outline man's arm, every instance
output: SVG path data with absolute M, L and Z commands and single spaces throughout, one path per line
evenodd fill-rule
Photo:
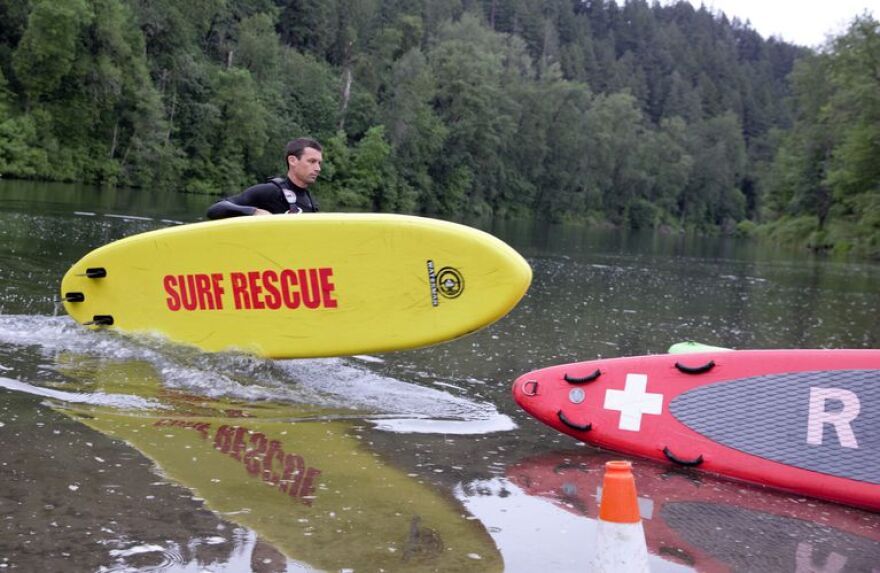
M 255 215 L 272 215 L 271 206 L 275 188 L 273 184 L 261 184 L 250 188 L 239 194 L 216 202 L 208 209 L 206 214 L 209 219 L 219 219 L 233 217 Z
M 208 219 L 219 219 L 233 217 L 253 215 L 272 215 L 269 211 L 255 207 L 239 205 L 228 200 L 221 200 L 209 207 L 206 214 Z

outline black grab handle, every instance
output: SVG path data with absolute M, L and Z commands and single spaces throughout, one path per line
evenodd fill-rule
M 574 377 L 570 376 L 566 373 L 564 376 L 565 381 L 571 384 L 582 384 L 591 382 L 597 379 L 601 375 L 601 371 L 597 368 L 594 372 L 586 376 L 582 377 Z
M 582 425 L 577 424 L 573 421 L 569 420 L 562 410 L 559 410 L 557 414 L 560 421 L 567 426 L 578 431 L 586 432 L 591 430 L 592 425 L 589 423 Z
M 682 364 L 678 362 L 675 363 L 675 367 L 683 373 L 688 374 L 699 374 L 710 371 L 715 365 L 714 361 L 710 359 L 710 361 L 702 365 L 693 367 Z
M 703 457 L 704 456 L 700 455 L 696 458 L 690 460 L 686 460 L 678 457 L 670 451 L 668 447 L 664 447 L 663 452 L 666 457 L 671 461 L 678 464 L 685 466 L 697 466 L 703 463 Z

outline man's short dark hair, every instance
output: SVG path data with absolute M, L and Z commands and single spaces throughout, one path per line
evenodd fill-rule
M 294 155 L 297 159 L 301 159 L 303 153 L 306 148 L 312 148 L 322 153 L 322 146 L 317 141 L 307 138 L 298 138 L 288 142 L 286 146 L 285 161 L 290 155 Z

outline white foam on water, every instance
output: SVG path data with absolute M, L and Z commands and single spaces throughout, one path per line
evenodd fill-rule
M 119 342 L 118 338 L 103 332 L 93 332 L 78 325 L 69 317 L 52 317 L 28 315 L 0 315 L 0 342 L 18 346 L 38 346 L 42 351 L 57 352 L 68 351 L 81 354 L 96 356 L 103 356 L 122 360 L 139 358 L 138 353 Z
M 287 370 L 294 379 L 308 381 L 309 385 L 327 395 L 332 395 L 344 401 L 343 406 L 372 410 L 377 413 L 399 415 L 406 417 L 395 424 L 384 418 L 376 427 L 387 431 L 426 432 L 431 426 L 424 418 L 437 422 L 435 426 L 437 433 L 445 433 L 443 428 L 452 430 L 451 422 L 467 422 L 475 432 L 464 432 L 465 425 L 459 426 L 459 430 L 448 433 L 485 433 L 478 426 L 497 428 L 488 431 L 499 431 L 516 427 L 509 417 L 499 413 L 493 404 L 485 402 L 477 402 L 435 389 L 391 378 L 352 364 L 345 359 L 331 358 L 315 360 L 280 361 L 279 365 Z
M 263 380 L 246 366 L 259 360 L 245 355 L 207 355 L 186 346 L 171 344 L 159 337 L 151 336 L 127 336 L 108 330 L 95 331 L 84 328 L 68 317 L 51 317 L 27 315 L 0 315 L 0 342 L 20 346 L 36 346 L 44 354 L 52 358 L 58 353 L 68 353 L 118 362 L 139 361 L 151 364 L 167 387 L 199 391 L 209 397 L 229 397 L 247 400 L 301 400 L 304 394 L 281 384 L 266 388 L 258 382 L 273 380 Z M 243 384 L 240 379 L 248 381 L 257 383 Z
M 166 548 L 156 545 L 140 545 L 124 549 L 118 549 L 110 550 L 109 554 L 114 557 L 130 557 L 130 556 L 153 552 L 164 552 Z
M 0 388 L 53 399 L 69 403 L 81 403 L 93 405 L 106 406 L 122 409 L 149 409 L 166 408 L 159 402 L 127 394 L 90 393 L 81 393 L 61 391 L 33 385 L 9 378 L 0 377 Z
M 114 541 L 121 547 L 108 550 L 108 555 L 115 560 L 114 564 L 100 567 L 98 571 L 102 573 L 129 573 L 146 570 L 167 573 L 236 573 L 253 570 L 253 564 L 257 563 L 258 539 L 257 533 L 248 529 L 239 529 L 229 540 L 219 537 L 191 539 L 186 552 L 176 543 L 168 541 L 168 547 L 122 539 Z M 191 557 L 184 558 L 184 554 L 190 555 L 201 545 L 221 545 L 230 544 L 231 550 L 218 559 Z M 310 573 L 318 570 L 303 562 L 288 559 L 277 564 L 282 569 L 270 568 L 288 573 Z M 141 555 L 159 553 L 163 562 L 145 569 L 137 563 Z M 269 562 L 261 560 L 265 565 Z
M 352 358 L 360 360 L 364 362 L 373 363 L 383 363 L 386 361 L 381 358 L 369 355 L 354 355 L 350 358 Z
M 275 401 L 312 404 L 324 407 L 363 410 L 365 418 L 378 415 L 377 429 L 393 432 L 477 434 L 511 430 L 516 426 L 509 417 L 500 413 L 492 403 L 475 401 L 441 390 L 385 376 L 372 371 L 363 362 L 382 364 L 381 359 L 367 360 L 363 357 L 290 360 L 268 360 L 248 355 L 231 353 L 205 353 L 191 347 L 171 343 L 161 337 L 148 335 L 128 336 L 109 330 L 88 330 L 66 316 L 0 315 L 0 344 L 36 347 L 51 359 L 61 352 L 117 362 L 136 361 L 150 363 L 166 387 L 186 390 L 210 397 L 223 397 L 251 401 Z M 435 384 L 452 386 L 442 382 L 430 381 Z
M 497 413 L 489 419 L 483 420 L 465 421 L 409 418 L 374 420 L 367 420 L 373 423 L 376 429 L 396 433 L 431 433 L 457 435 L 487 434 L 497 432 L 514 430 L 517 426 L 509 416 Z

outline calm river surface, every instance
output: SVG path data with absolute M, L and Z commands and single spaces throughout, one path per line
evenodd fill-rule
M 372 356 L 315 360 L 270 361 L 236 354 L 206 354 L 159 340 L 88 331 L 73 323 L 55 301 L 62 275 L 72 263 L 97 246 L 139 232 L 199 220 L 212 198 L 0 180 L 0 571 L 282 572 L 287 571 L 589 571 L 602 463 L 622 456 L 597 450 L 545 427 L 520 411 L 510 396 L 511 383 L 520 373 L 563 362 L 664 352 L 672 343 L 689 340 L 739 348 L 877 348 L 880 344 L 880 264 L 826 260 L 798 251 L 775 250 L 729 239 L 627 234 L 521 223 L 483 226 L 521 252 L 535 270 L 532 287 L 520 305 L 498 323 L 463 339 L 425 349 Z M 635 469 L 652 571 L 880 572 L 880 515 L 635 459 Z

